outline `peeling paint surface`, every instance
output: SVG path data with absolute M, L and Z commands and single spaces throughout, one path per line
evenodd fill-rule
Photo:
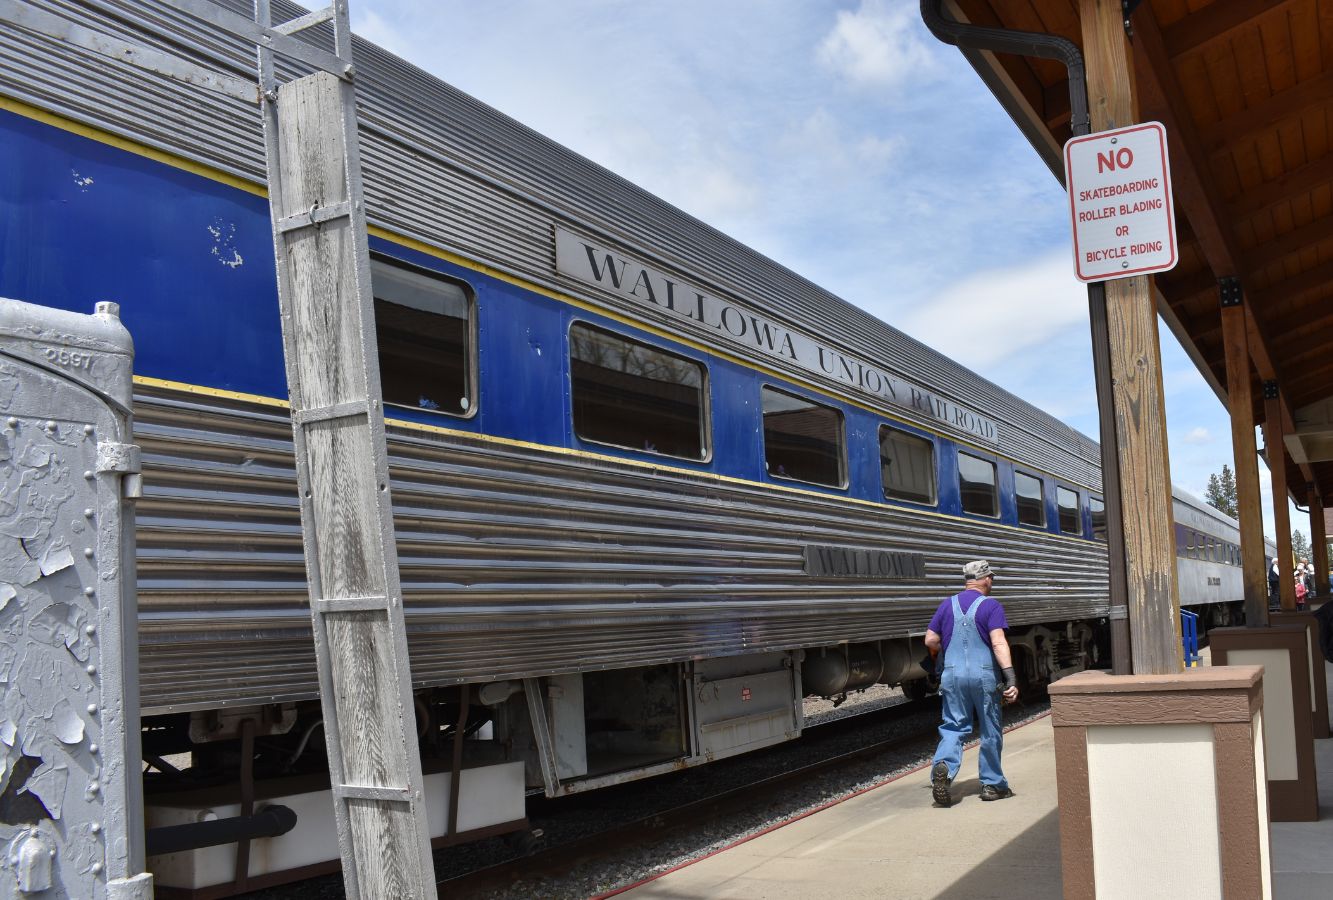
M 83 512 L 97 507 L 97 481 L 84 476 L 95 467 L 97 443 L 80 422 L 6 416 L 0 423 L 0 627 L 0 896 L 10 897 L 105 897 L 104 847 L 92 824 L 105 822 L 102 762 L 94 747 L 101 742 L 99 669 L 96 522 Z M 0 358 L 0 383 L 18 378 L 17 367 Z M 56 852 L 42 869 L 35 848 Z
M 224 266 L 234 269 L 244 264 L 244 259 L 235 245 L 237 229 L 235 224 L 227 222 L 220 218 L 215 218 L 207 229 L 213 241 L 211 253 Z

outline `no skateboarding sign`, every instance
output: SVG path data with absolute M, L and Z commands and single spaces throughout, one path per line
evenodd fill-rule
M 1073 138 L 1065 144 L 1064 155 L 1072 221 L 1076 277 L 1083 282 L 1100 281 L 1170 270 L 1177 264 L 1178 254 L 1165 129 L 1160 123 L 1153 122 Z

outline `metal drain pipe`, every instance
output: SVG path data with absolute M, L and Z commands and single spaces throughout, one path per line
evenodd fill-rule
M 1099 409 L 1100 451 L 1107 529 L 1113 674 L 1132 674 L 1122 510 L 1109 351 L 1109 340 L 1104 283 L 1088 283 L 1089 307 L 1095 382 Z M 933 35 L 942 42 L 963 48 L 1057 60 L 1065 65 L 1068 75 L 1072 132 L 1075 137 L 1091 133 L 1087 96 L 1085 66 L 1081 49 L 1073 42 L 1059 35 L 967 25 L 945 17 L 942 0 L 920 0 L 922 19 Z
M 188 851 L 237 842 L 242 840 L 281 836 L 292 830 L 297 823 L 297 814 L 287 806 L 269 804 L 250 816 L 239 816 L 154 828 L 146 830 L 146 856 Z

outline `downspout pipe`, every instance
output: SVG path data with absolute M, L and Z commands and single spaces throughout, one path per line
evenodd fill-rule
M 943 43 L 965 48 L 1056 60 L 1066 67 L 1070 89 L 1071 126 L 1074 137 L 1091 133 L 1087 98 L 1085 66 L 1081 49 L 1073 42 L 1059 35 L 969 25 L 947 18 L 943 11 L 943 0 L 921 0 L 920 7 L 923 21 L 934 36 Z
M 1104 283 L 1088 283 L 1089 307 L 1095 381 L 1099 408 L 1100 456 L 1107 527 L 1111 636 L 1113 673 L 1119 675 L 1133 673 L 1128 616 L 1128 592 L 1121 498 Z M 1091 133 L 1084 58 L 1080 48 L 1067 38 L 1050 34 L 975 26 L 958 22 L 943 15 L 943 0 L 920 0 L 922 20 L 938 40 L 956 47 L 1056 60 L 1064 65 L 1068 74 L 1072 134 L 1077 137 Z

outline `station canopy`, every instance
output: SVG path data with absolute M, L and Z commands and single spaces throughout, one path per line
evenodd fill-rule
M 1144 0 L 1130 3 L 1129 36 L 1140 121 L 1161 121 L 1168 132 L 1180 254 L 1178 267 L 1155 277 L 1159 312 L 1218 396 L 1228 403 L 1218 279 L 1237 277 L 1246 295 L 1255 421 L 1265 418 L 1264 382 L 1277 382 L 1287 447 L 1287 482 L 1297 503 L 1307 503 L 1307 485 L 1333 506 L 1333 0 Z M 1072 135 L 1066 68 L 1057 61 L 965 51 L 966 55 L 1058 179 L 1063 178 L 1062 145 Z M 954 0 L 953 15 L 970 24 L 1058 34 L 1082 46 L 1080 0 Z

